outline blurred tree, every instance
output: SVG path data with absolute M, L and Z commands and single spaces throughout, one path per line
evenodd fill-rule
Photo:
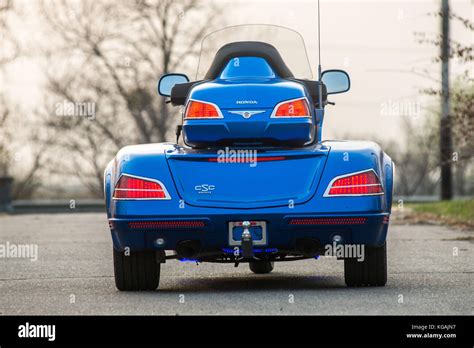
M 10 134 L 8 131 L 7 123 L 9 119 L 10 111 L 10 107 L 7 102 L 5 95 L 5 66 L 16 58 L 18 54 L 18 47 L 15 40 L 12 38 L 10 28 L 9 17 L 14 8 L 11 0 L 0 0 L 0 31 L 1 35 L 0 64 L 0 144 L 0 177 L 4 177 L 9 175 L 9 167 L 11 160 L 11 154 L 9 150 L 9 144 L 11 140 Z
M 457 76 L 455 83 L 451 85 L 449 92 L 451 106 L 449 114 L 447 118 L 441 122 L 441 126 L 437 127 L 441 136 L 448 132 L 452 132 L 453 138 L 453 146 L 449 154 L 443 154 L 438 164 L 441 168 L 448 161 L 455 166 L 455 180 L 460 182 L 455 184 L 455 191 L 459 194 L 464 192 L 464 183 L 465 171 L 470 171 L 474 154 L 474 139 L 472 135 L 474 130 L 474 102 L 472 69 L 474 58 L 474 46 L 472 41 L 468 44 L 463 44 L 450 38 L 449 43 L 450 50 L 445 52 L 447 56 L 444 59 L 451 59 L 460 66 L 464 66 L 464 72 L 459 76 Z M 474 24 L 471 20 L 462 17 L 452 12 L 445 13 L 441 11 L 430 15 L 442 18 L 445 23 L 448 19 L 456 21 L 462 25 L 466 30 L 474 34 Z M 416 36 L 419 43 L 427 43 L 435 46 L 441 48 L 443 44 L 443 34 L 433 37 L 423 33 L 416 32 Z M 441 89 L 429 88 L 422 91 L 423 93 L 441 98 L 447 94 Z M 443 61 L 443 56 L 440 53 L 440 56 L 434 57 L 432 62 L 439 63 Z M 444 199 L 450 195 L 442 195 Z
M 402 145 L 398 141 L 388 141 L 384 139 L 375 139 L 390 156 L 396 164 L 396 176 L 395 195 L 400 196 L 412 196 L 416 195 L 427 196 L 433 196 L 439 194 L 440 179 L 439 158 L 435 150 L 439 141 L 439 113 L 435 112 L 430 112 L 426 118 L 426 120 L 422 125 L 416 124 L 408 119 L 403 119 L 402 125 L 402 129 L 406 136 L 406 143 Z M 468 160 L 460 160 L 454 162 L 454 194 L 458 196 L 470 196 L 474 195 L 474 173 L 472 163 Z
M 1 46 L 0 53 L 0 177 L 14 176 L 13 194 L 13 198 L 30 198 L 34 192 L 40 185 L 43 165 L 44 151 L 44 145 L 39 143 L 35 136 L 36 129 L 29 129 L 22 132 L 18 132 L 18 119 L 23 116 L 16 106 L 12 103 L 7 94 L 8 83 L 6 77 L 7 68 L 14 64 L 23 53 L 18 40 L 13 33 L 13 24 L 14 20 L 20 17 L 17 2 L 10 0 L 0 0 L 0 31 L 1 35 L 0 42 Z M 28 158 L 20 155 L 20 149 L 34 143 L 35 145 Z
M 436 154 L 433 150 L 438 140 L 437 127 L 432 118 L 428 118 L 421 127 L 413 122 L 410 118 L 407 117 L 402 119 L 402 129 L 406 143 L 407 144 L 401 145 L 399 140 L 374 139 L 387 153 L 392 159 L 396 165 L 395 186 L 394 194 L 398 196 L 431 195 L 435 195 L 439 176 L 436 172 L 438 162 Z
M 19 47 L 17 42 L 11 33 L 11 27 L 10 20 L 11 14 L 15 11 L 13 0 L 0 0 L 0 26 L 1 40 L 0 61 L 0 67 L 1 67 L 17 58 L 19 54 Z
M 45 1 L 41 3 L 41 11 L 50 29 L 45 53 L 47 58 L 47 84 L 48 94 L 43 112 L 52 147 L 56 147 L 59 156 L 55 155 L 50 158 L 52 173 L 76 175 L 96 196 L 102 195 L 102 175 L 108 160 L 112 158 L 118 149 L 128 144 L 160 142 L 174 140 L 174 127 L 180 119 L 156 92 L 157 81 L 161 74 L 178 70 L 189 73 L 196 64 L 202 38 L 219 18 L 218 13 L 219 9 L 199 0 L 135 0 L 63 1 Z M 64 117 L 61 106 L 68 103 L 87 105 L 94 113 L 85 117 Z
M 10 174 L 9 167 L 11 160 L 11 154 L 9 150 L 10 136 L 12 135 L 7 130 L 7 122 L 9 115 L 9 110 L 6 105 L 4 96 L 2 94 L 0 102 L 0 177 L 5 177 Z

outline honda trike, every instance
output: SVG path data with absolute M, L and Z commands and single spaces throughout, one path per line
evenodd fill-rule
M 106 209 L 113 242 L 113 255 L 116 287 L 124 291 L 158 289 L 161 267 L 176 261 L 227 263 L 234 265 L 247 264 L 254 274 L 269 274 L 277 263 L 332 256 L 344 262 L 344 274 L 346 286 L 385 286 L 387 279 L 387 256 L 386 241 L 392 200 L 394 165 L 391 159 L 376 143 L 368 141 L 322 140 L 322 132 L 326 108 L 334 104 L 328 96 L 349 91 L 351 83 L 348 73 L 341 70 L 320 70 L 314 79 L 302 36 L 294 30 L 272 25 L 240 25 L 217 30 L 203 38 L 195 80 L 190 80 L 185 74 L 167 73 L 158 80 L 158 93 L 166 99 L 167 107 L 179 106 L 180 120 L 176 133 L 181 142 L 133 145 L 122 148 L 106 168 L 104 178 Z

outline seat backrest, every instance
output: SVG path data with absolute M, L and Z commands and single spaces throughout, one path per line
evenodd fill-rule
M 210 67 L 205 76 L 206 79 L 216 79 L 230 60 L 237 57 L 248 57 L 248 56 L 264 58 L 270 65 L 275 72 L 282 78 L 293 78 L 294 76 L 285 63 L 277 49 L 273 46 L 264 42 L 252 41 L 244 41 L 240 42 L 236 42 L 227 44 L 221 47 L 216 54 Z

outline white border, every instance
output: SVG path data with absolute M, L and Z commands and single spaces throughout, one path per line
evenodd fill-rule
M 328 185 L 323 196 L 324 197 L 334 197 L 355 196 L 370 196 L 383 195 L 384 193 L 384 189 L 382 183 L 382 182 L 377 174 L 374 169 L 366 169 L 368 170 L 364 170 L 347 174 L 340 175 L 333 178 Z M 332 184 L 337 180 L 342 178 L 351 176 L 363 173 L 369 172 L 372 171 L 378 180 L 380 184 L 355 185 L 343 186 L 337 186 L 340 187 L 344 187 L 367 186 L 376 186 L 380 185 L 382 189 L 382 192 L 378 193 L 360 194 L 340 194 L 330 195 L 329 192 L 332 187 Z
M 150 178 L 133 175 L 125 173 L 122 173 L 116 183 L 112 197 L 113 200 L 169 200 L 172 198 L 171 197 L 167 190 L 165 185 L 160 181 L 159 180 Z M 120 180 L 121 176 L 127 176 L 133 178 L 149 181 L 157 183 L 163 188 L 163 192 L 165 193 L 165 198 L 115 198 L 114 195 L 116 190 L 131 190 L 129 189 L 117 189 L 116 186 Z M 145 190 L 148 191 L 160 191 L 158 190 Z

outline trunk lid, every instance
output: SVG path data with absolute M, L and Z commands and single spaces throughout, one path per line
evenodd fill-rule
M 221 79 L 203 83 L 197 85 L 191 90 L 189 98 L 213 103 L 219 106 L 221 110 L 235 109 L 250 110 L 272 109 L 281 101 L 299 98 L 306 96 L 304 88 L 301 84 L 296 82 L 274 78 L 266 79 L 262 78 L 233 79 L 223 80 Z
M 259 150 L 255 157 L 255 152 L 237 153 L 231 152 L 245 149 L 224 149 L 216 151 L 197 152 L 190 149 L 182 149 L 167 153 L 167 159 L 174 182 L 179 193 L 186 204 L 205 207 L 228 208 L 256 208 L 286 206 L 292 203 L 299 204 L 307 201 L 315 194 L 327 157 L 329 148 L 318 145 L 313 147 L 295 150 L 265 151 Z

